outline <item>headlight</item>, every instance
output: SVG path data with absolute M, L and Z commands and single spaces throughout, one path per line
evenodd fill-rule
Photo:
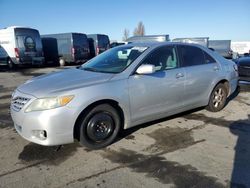
M 34 100 L 26 109 L 25 112 L 38 111 L 51 109 L 61 107 L 66 105 L 75 97 L 72 95 L 68 96 L 62 96 L 58 97 L 44 98 Z

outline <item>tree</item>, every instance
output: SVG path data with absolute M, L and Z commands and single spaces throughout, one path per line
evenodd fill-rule
M 126 41 L 129 37 L 129 30 L 125 28 L 123 34 L 123 39 L 122 37 L 123 41 Z
M 144 25 L 142 21 L 140 21 L 135 29 L 133 34 L 135 35 L 133 36 L 144 36 L 145 34 L 145 29 Z

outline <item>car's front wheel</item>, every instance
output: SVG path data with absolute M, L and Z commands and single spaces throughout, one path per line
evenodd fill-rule
M 120 116 L 118 112 L 115 108 L 108 104 L 102 104 L 93 108 L 86 114 L 85 115 L 80 123 L 80 143 L 85 146 L 92 149 L 97 149 L 105 147 L 111 144 L 115 139 L 119 132 L 121 125 L 121 120 Z
M 217 85 L 212 92 L 210 96 L 209 102 L 207 107 L 205 108 L 209 111 L 213 112 L 217 112 L 221 110 L 225 107 L 227 98 L 227 89 L 225 85 L 221 83 Z

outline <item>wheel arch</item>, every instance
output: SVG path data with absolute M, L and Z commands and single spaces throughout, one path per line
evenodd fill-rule
M 121 107 L 117 101 L 112 99 L 103 99 L 94 102 L 90 104 L 84 109 L 81 112 L 78 116 L 75 122 L 73 132 L 73 138 L 78 140 L 79 142 L 80 138 L 80 122 L 84 116 L 86 114 L 92 109 L 97 106 L 103 104 L 108 104 L 115 108 L 118 112 L 121 118 L 122 129 L 123 128 L 124 128 L 125 117 L 123 109 Z
M 230 93 L 230 85 L 228 80 L 226 79 L 221 79 L 215 83 L 212 87 L 208 96 L 206 97 L 208 97 L 207 100 L 207 105 L 209 103 L 210 97 L 213 91 L 218 84 L 224 84 L 226 87 L 227 91 L 227 95 L 231 94 Z
M 231 94 L 230 93 L 230 89 L 231 91 L 229 81 L 227 79 L 223 79 L 219 81 L 214 87 L 215 88 L 218 84 L 222 84 L 225 85 L 225 86 L 227 90 L 227 95 Z

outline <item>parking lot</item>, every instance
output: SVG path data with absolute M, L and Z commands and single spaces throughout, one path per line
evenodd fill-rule
M 12 72 L 5 70 L 0 70 L 0 171 L 0 187 L 175 187 L 179 188 L 188 187 L 237 187 L 242 188 L 250 186 L 250 86 L 246 83 L 240 83 L 240 91 L 231 96 L 227 105 L 221 112 L 211 113 L 202 108 L 152 122 L 121 132 L 115 143 L 105 149 L 92 151 L 81 146 L 77 143 L 64 145 L 60 148 L 56 147 L 47 147 L 30 143 L 19 136 L 14 129 L 9 110 L 11 94 L 18 85 L 35 76 L 54 71 L 59 71 L 63 68 L 51 68 L 38 68 L 22 69 Z

